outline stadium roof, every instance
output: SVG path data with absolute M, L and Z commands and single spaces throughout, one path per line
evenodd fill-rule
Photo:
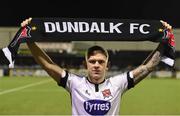
M 0 14 L 0 26 L 19 26 L 21 21 L 29 17 L 68 17 L 89 18 L 87 17 L 96 18 L 114 18 L 147 19 L 158 19 L 156 20 L 162 19 L 168 22 L 174 27 L 180 27 L 180 15 L 176 12 L 180 11 L 178 0 L 173 0 L 166 2 L 163 0 L 143 0 L 145 1 L 137 0 L 95 0 L 42 0 L 44 1 L 38 0 L 32 0 L 23 2 L 19 0 L 3 0 L 5 1 L 1 1 Z

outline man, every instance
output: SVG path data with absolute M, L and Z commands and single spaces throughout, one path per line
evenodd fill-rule
M 51 60 L 49 56 L 36 45 L 36 43 L 27 43 L 30 50 L 37 63 L 41 65 L 44 70 L 61 86 L 65 88 L 71 95 L 72 107 L 72 114 L 75 115 L 119 115 L 120 104 L 121 100 L 121 96 L 129 89 L 133 87 L 137 84 L 149 74 L 160 62 L 163 55 L 164 43 L 160 43 L 156 50 L 154 50 L 144 62 L 138 67 L 133 70 L 108 78 L 106 78 L 106 73 L 108 69 L 108 62 L 109 58 L 108 53 L 106 50 L 99 46 L 94 46 L 88 49 L 85 56 L 87 72 L 87 77 L 79 76 L 67 71 L 60 67 Z M 165 29 L 172 31 L 172 27 L 164 21 L 161 21 Z M 22 27 L 31 22 L 31 18 L 23 21 L 21 25 Z

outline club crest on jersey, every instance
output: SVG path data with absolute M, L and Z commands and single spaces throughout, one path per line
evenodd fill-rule
M 109 98 L 111 95 L 112 97 L 110 89 L 104 89 L 106 90 L 102 91 L 102 93 L 104 97 L 104 99 L 107 98 Z
M 30 33 L 31 29 L 29 26 L 25 26 L 27 27 L 23 27 L 21 31 L 18 33 L 16 34 L 19 34 L 15 36 L 16 39 L 11 43 L 11 47 L 15 46 L 18 42 L 23 42 L 26 40 L 23 40 L 31 37 Z
M 98 100 L 94 99 L 96 100 L 89 100 L 84 102 L 84 108 L 87 113 L 91 115 L 103 115 L 108 114 L 106 113 L 110 110 L 111 106 L 111 103 L 107 101 L 102 100 Z

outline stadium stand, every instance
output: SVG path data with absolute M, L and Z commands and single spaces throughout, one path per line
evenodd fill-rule
M 139 42 L 136 44 L 129 42 L 103 42 L 97 41 L 95 42 L 85 41 L 81 42 L 77 42 L 55 43 L 38 43 L 41 48 L 45 50 L 52 59 L 59 65 L 67 69 L 77 69 L 77 70 L 83 67 L 84 58 L 85 52 L 86 49 L 92 45 L 97 44 L 102 46 L 106 48 L 110 54 L 111 66 L 110 70 L 113 71 L 112 74 L 118 72 L 119 70 L 124 71 L 128 69 L 131 69 L 141 64 L 141 63 L 148 55 L 148 54 L 158 45 L 151 42 Z M 15 69 L 14 69 L 10 71 L 4 64 L 0 64 L 0 68 L 4 70 L 3 74 L 6 75 L 14 75 L 16 71 L 14 70 L 18 69 L 22 70 L 23 69 L 30 69 L 34 71 L 34 69 L 38 70 L 41 69 L 39 66 L 32 57 L 28 49 L 27 48 L 26 44 L 22 44 L 20 47 L 19 54 L 16 60 L 15 65 Z M 15 34 L 18 28 L 10 27 L 8 28 L 0 28 L 0 48 L 4 47 L 8 44 Z M 179 46 L 180 40 L 177 40 L 176 51 L 176 62 L 175 69 L 173 70 L 179 71 L 180 71 L 180 44 Z M 172 70 L 170 67 L 165 66 L 161 63 L 157 69 L 156 68 L 157 71 L 166 70 Z M 176 38 L 180 38 L 180 29 L 176 29 L 174 30 L 175 36 Z M 27 75 L 32 75 L 36 73 L 31 73 Z

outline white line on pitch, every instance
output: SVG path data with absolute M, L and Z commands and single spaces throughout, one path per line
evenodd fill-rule
M 30 84 L 23 86 L 11 89 L 0 92 L 0 96 L 1 95 L 13 92 L 21 90 L 26 88 L 35 86 L 47 83 L 53 80 L 50 79 L 48 80 L 47 80 L 35 83 Z

